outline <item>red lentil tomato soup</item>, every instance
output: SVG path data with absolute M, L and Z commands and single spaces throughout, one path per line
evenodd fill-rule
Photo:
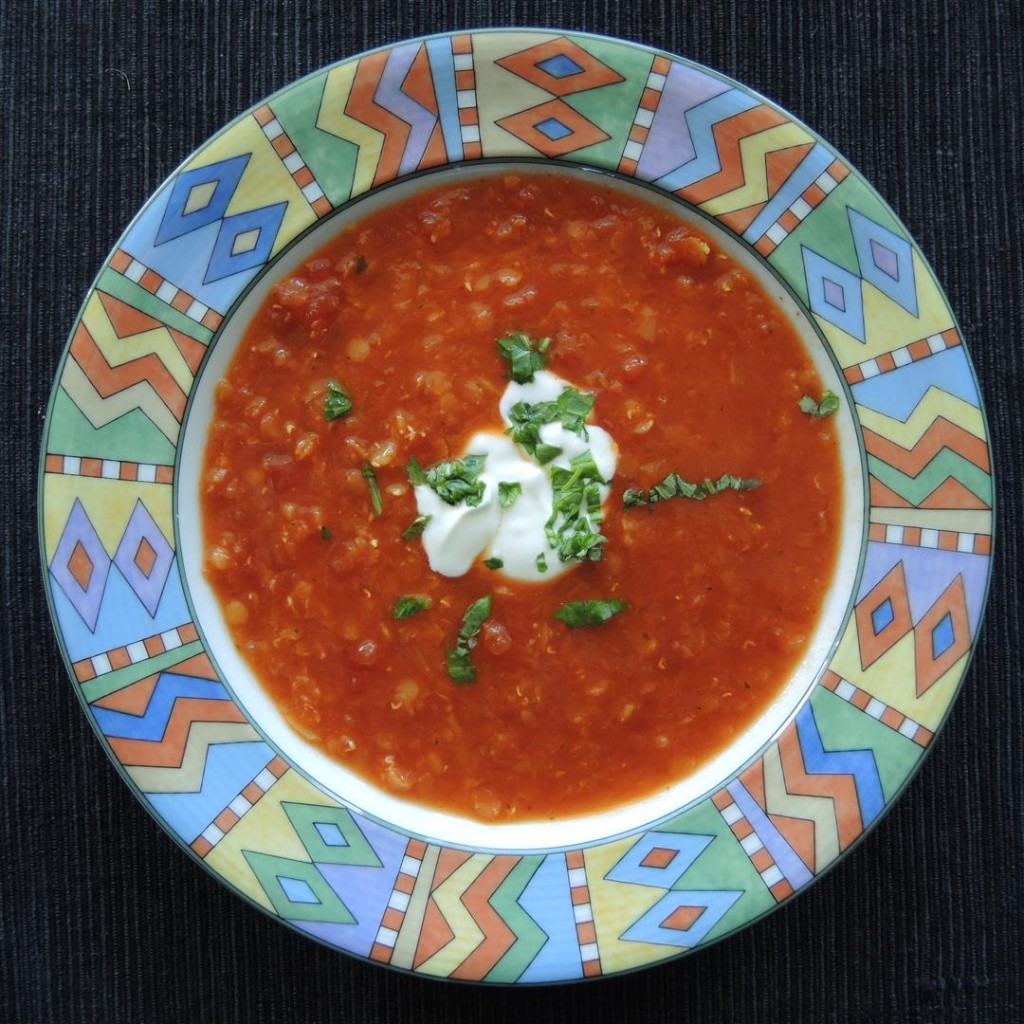
M 600 811 L 654 794 L 687 776 L 743 734 L 780 692 L 808 646 L 836 566 L 843 490 L 835 419 L 802 410 L 801 398 L 821 399 L 824 385 L 796 330 L 752 274 L 673 210 L 593 178 L 515 171 L 426 187 L 359 219 L 271 290 L 218 383 L 200 487 L 206 572 L 236 647 L 293 729 L 340 764 L 385 791 L 441 811 L 496 822 L 552 820 Z M 617 449 L 617 464 L 603 506 L 599 550 L 551 578 L 515 580 L 480 555 L 460 577 L 434 571 L 414 525 L 419 514 L 410 459 L 423 470 L 463 456 L 474 433 L 505 431 L 497 408 L 516 366 L 496 342 L 518 336 L 530 359 L 593 400 L 586 424 L 606 431 Z M 576 601 L 600 602 L 597 625 L 569 625 L 553 613 Z M 691 482 L 734 480 L 718 493 L 673 494 L 671 473 Z M 472 670 L 455 678 L 450 651 Z

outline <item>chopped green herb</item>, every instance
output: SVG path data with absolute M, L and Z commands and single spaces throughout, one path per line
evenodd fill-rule
M 541 427 L 549 423 L 560 422 L 563 427 L 583 438 L 587 438 L 585 422 L 593 407 L 596 398 L 594 394 L 583 393 L 572 387 L 566 387 L 555 400 L 535 403 L 516 402 L 509 411 L 510 427 L 506 432 L 543 466 L 561 454 L 561 449 L 543 442 L 540 436 Z
M 353 404 L 349 396 L 336 381 L 331 380 L 327 382 L 327 393 L 324 400 L 324 415 L 326 419 L 332 420 L 346 416 L 352 411 Z
M 382 496 L 374 469 L 370 465 L 366 465 L 362 471 L 362 475 L 366 479 L 370 495 L 371 503 L 375 515 L 378 519 L 382 514 L 383 508 Z
M 838 410 L 840 403 L 839 397 L 829 389 L 826 389 L 821 400 L 817 401 L 809 395 L 803 395 L 799 401 L 799 406 L 802 412 L 817 418 L 824 418 L 833 414 Z
M 599 600 L 583 600 L 566 602 L 552 615 L 571 628 L 601 625 L 628 607 L 624 601 L 617 599 L 601 599 Z
M 424 531 L 432 516 L 427 514 L 417 516 L 403 532 L 402 539 L 408 541 L 420 536 Z
M 419 595 L 407 595 L 399 598 L 392 607 L 392 618 L 398 620 L 411 617 L 431 607 L 431 601 L 428 597 Z
M 503 560 L 499 558 L 494 557 L 492 558 L 485 559 L 483 563 L 485 567 L 491 570 L 498 570 L 503 568 L 504 564 Z
M 427 485 L 446 503 L 454 506 L 464 502 L 471 507 L 480 505 L 483 497 L 485 486 L 478 478 L 484 467 L 486 455 L 469 454 L 462 459 L 443 460 L 425 471 L 415 458 L 411 457 L 407 466 L 408 479 L 414 486 Z
M 502 357 L 509 362 L 511 379 L 518 383 L 527 383 L 533 381 L 536 372 L 543 369 L 547 362 L 546 353 L 551 343 L 551 338 L 543 338 L 536 342 L 523 332 L 514 331 L 496 341 Z
M 474 682 L 477 677 L 477 672 L 472 660 L 472 650 L 477 645 L 480 629 L 484 621 L 490 616 L 492 596 L 490 594 L 471 603 L 464 614 L 455 647 L 446 652 L 447 667 L 451 679 L 456 683 Z
M 498 494 L 499 504 L 502 509 L 507 509 L 513 506 L 515 502 L 522 493 L 522 484 L 518 482 L 508 482 L 502 481 L 498 483 Z
M 730 490 L 739 491 L 754 489 L 760 487 L 761 481 L 756 478 L 740 478 L 727 473 L 716 480 L 707 479 L 699 483 L 691 483 L 674 472 L 669 474 L 660 482 L 651 486 L 647 493 L 638 488 L 627 489 L 623 495 L 624 508 L 628 508 L 645 505 L 651 508 L 655 503 L 673 498 L 683 498 L 702 500 L 715 494 Z
M 535 564 L 538 572 L 543 573 L 547 572 L 548 568 L 546 557 L 543 551 L 536 556 Z
M 368 267 L 368 262 L 364 255 L 360 254 L 357 258 L 355 266 L 355 270 L 356 274 L 361 274 L 365 272 Z
M 332 540 L 332 533 L 329 527 L 325 525 L 321 525 L 321 536 L 324 541 Z
M 553 490 L 553 512 L 545 526 L 548 542 L 557 553 L 560 561 L 599 561 L 606 538 L 598 530 L 603 519 L 600 485 L 605 483 L 589 449 L 574 458 L 568 468 L 554 467 L 550 474 Z

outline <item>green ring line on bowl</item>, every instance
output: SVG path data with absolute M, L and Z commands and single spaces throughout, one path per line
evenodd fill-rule
M 507 29 L 416 39 L 341 62 L 288 87 L 228 126 L 186 161 L 134 219 L 90 289 L 61 364 L 46 423 L 40 486 L 40 534 L 50 606 L 63 653 L 87 715 L 127 782 L 168 831 L 238 894 L 316 939 L 355 955 L 431 976 L 502 983 L 566 981 L 636 969 L 722 938 L 767 913 L 836 862 L 897 798 L 953 704 L 977 637 L 990 575 L 993 497 L 986 424 L 974 376 L 953 315 L 928 265 L 891 211 L 855 172 L 813 133 L 744 87 L 686 61 L 628 43 L 578 34 Z M 180 557 L 180 438 L 188 402 L 205 369 L 208 349 L 248 288 L 299 238 L 352 199 L 431 167 L 524 159 L 583 165 L 643 181 L 711 218 L 784 284 L 814 324 L 843 380 L 864 460 L 867 534 L 846 619 L 826 669 L 778 734 L 711 794 L 648 827 L 571 846 L 503 852 L 423 838 L 341 804 L 278 753 L 220 679 L 191 608 Z

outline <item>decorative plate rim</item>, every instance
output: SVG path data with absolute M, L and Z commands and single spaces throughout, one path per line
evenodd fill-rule
M 183 161 L 134 216 L 89 287 L 62 355 L 46 412 L 38 486 L 40 543 L 47 601 L 62 655 L 93 729 L 134 794 L 179 844 L 238 895 L 330 948 L 425 976 L 503 984 L 565 982 L 639 969 L 706 946 L 758 920 L 840 861 L 897 800 L 950 713 L 977 645 L 992 575 L 995 501 L 985 409 L 956 318 L 921 250 L 883 199 L 829 144 L 778 106 L 721 73 L 647 45 L 574 30 L 504 27 L 418 36 L 348 57 L 301 77 L 230 121 Z M 577 847 L 515 854 L 445 847 L 367 817 L 329 798 L 279 755 L 224 687 L 205 652 L 198 623 L 174 621 L 192 605 L 181 572 L 176 513 L 178 430 L 219 328 L 252 282 L 317 221 L 370 191 L 436 166 L 526 158 L 607 169 L 680 197 L 730 232 L 787 284 L 825 339 L 854 411 L 867 480 L 865 530 L 858 580 L 826 671 L 780 734 L 714 793 L 650 828 Z M 240 261 L 230 243 L 245 230 L 257 240 Z M 181 264 L 180 253 L 204 263 L 201 279 Z

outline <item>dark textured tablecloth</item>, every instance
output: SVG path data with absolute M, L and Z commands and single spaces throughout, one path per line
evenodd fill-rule
M 268 0 L 0 1 L 0 337 L 2 514 L 2 863 L 0 867 L 0 1022 L 183 1022 L 514 1021 L 875 1022 L 1024 1021 L 1021 942 L 1024 871 L 1024 758 L 1021 672 L 1022 380 L 1024 30 L 1017 0 L 802 0 L 550 0 L 398 0 L 385 4 Z M 45 609 L 35 524 L 38 450 L 46 402 L 69 328 L 91 279 L 128 221 L 173 168 L 223 124 L 279 87 L 335 59 L 413 35 L 487 25 L 553 26 L 615 35 L 672 51 L 722 71 L 777 101 L 828 139 L 887 198 L 933 264 L 960 320 L 978 374 L 994 441 L 1000 512 L 994 581 L 981 641 L 958 703 L 918 776 L 868 839 L 817 884 L 769 918 L 704 952 L 640 973 L 574 987 L 502 991 L 432 982 L 391 972 L 321 948 L 242 903 L 187 857 L 152 820 L 107 762 L 69 685 Z

